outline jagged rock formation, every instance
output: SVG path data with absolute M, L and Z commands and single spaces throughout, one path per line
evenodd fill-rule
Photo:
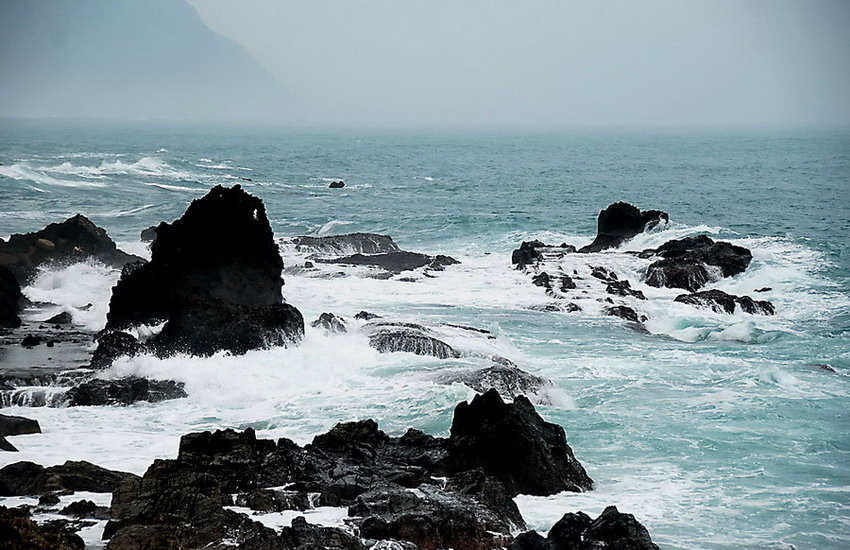
M 157 237 L 151 248 L 153 257 L 149 263 L 133 264 L 124 269 L 118 284 L 114 287 L 108 315 L 107 328 L 119 330 L 131 325 L 166 322 L 162 332 L 147 344 L 157 353 L 185 352 L 207 356 L 222 349 L 237 353 L 268 345 L 285 345 L 299 341 L 303 333 L 303 318 L 296 308 L 282 302 L 282 262 L 261 200 L 247 193 L 237 185 L 231 188 L 217 186 L 201 199 L 193 201 L 183 216 L 171 224 L 161 222 L 156 231 Z
M 653 543 L 647 529 L 637 521 L 633 515 L 620 513 L 615 506 L 609 506 L 594 520 L 582 512 L 565 514 L 550 530 L 546 539 L 533 530 L 522 534 L 509 545 L 509 550 L 594 550 L 605 548 L 624 550 L 659 550 L 658 546 Z
M 642 256 L 648 257 L 654 255 L 663 258 L 652 263 L 648 268 L 645 282 L 650 286 L 661 287 L 682 288 L 694 293 L 708 282 L 724 277 L 730 277 L 745 271 L 752 259 L 752 254 L 748 249 L 725 242 L 716 242 L 704 235 L 668 241 L 656 250 L 643 251 Z
M 302 236 L 296 237 L 291 241 L 299 251 L 310 252 L 325 255 L 376 254 L 395 252 L 401 250 L 390 236 L 370 233 L 352 233 L 343 235 L 318 237 L 308 236 Z
M 442 359 L 458 357 L 459 353 L 446 343 L 429 334 L 429 330 L 423 326 L 411 323 L 372 322 L 362 328 L 369 336 L 369 344 L 381 353 L 400 352 L 407 352 L 419 355 L 428 355 L 437 357 Z
M 67 406 L 76 406 L 129 405 L 140 401 L 144 401 L 153 403 L 171 399 L 182 398 L 187 396 L 182 382 L 151 380 L 139 377 L 128 377 L 114 380 L 95 379 L 89 380 L 71 388 L 66 394 Z
M 21 326 L 21 320 L 18 314 L 22 308 L 24 300 L 19 283 L 12 272 L 5 265 L 0 265 L 0 328 L 15 328 Z

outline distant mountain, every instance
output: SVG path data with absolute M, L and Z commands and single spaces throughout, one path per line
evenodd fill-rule
M 0 0 L 0 116 L 34 116 L 189 119 L 274 119 L 285 112 L 288 96 L 282 85 L 241 46 L 215 33 L 204 24 L 195 9 L 183 0 Z

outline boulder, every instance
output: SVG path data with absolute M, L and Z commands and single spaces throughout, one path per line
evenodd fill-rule
M 154 403 L 167 400 L 187 397 L 183 383 L 169 380 L 151 380 L 140 377 L 127 377 L 113 380 L 97 379 L 89 380 L 69 389 L 66 395 L 68 406 L 93 406 L 116 405 L 128 405 L 141 401 Z
M 428 267 L 431 271 L 444 271 L 446 267 L 453 265 L 457 265 L 461 263 L 461 262 L 449 256 L 439 254 L 432 258 L 431 262 Z
M 332 313 L 326 313 L 321 314 L 319 318 L 312 322 L 311 325 L 314 328 L 321 328 L 329 333 L 343 333 L 347 332 L 345 322 L 342 318 L 338 317 Z
M 771 302 L 762 300 L 754 300 L 748 296 L 737 296 L 729 294 L 720 290 L 706 291 L 680 295 L 675 298 L 674 301 L 688 304 L 700 307 L 707 307 L 718 313 L 734 313 L 738 309 L 746 313 L 753 314 L 772 315 L 775 313 L 775 309 Z
M 163 331 L 150 342 L 154 350 L 166 353 L 181 351 L 206 355 L 222 349 L 239 353 L 268 343 L 278 345 L 299 341 L 303 332 L 303 319 L 295 308 L 282 303 L 281 285 L 283 264 L 261 200 L 247 193 L 237 185 L 231 188 L 217 186 L 203 197 L 192 202 L 182 217 L 170 224 L 162 222 L 157 228 L 157 238 L 151 247 L 152 259 L 149 263 L 127 265 L 113 290 L 107 321 L 107 329 L 121 329 L 127 326 L 167 321 Z
M 622 202 L 617 202 L 602 210 L 599 215 L 597 225 L 597 236 L 591 244 L 579 249 L 580 253 L 598 252 L 606 249 L 619 247 L 622 243 L 645 231 L 654 227 L 663 220 L 666 224 L 670 220 L 667 213 L 656 210 L 642 212 L 636 207 L 630 204 Z
M 110 519 L 110 509 L 106 507 L 97 506 L 92 500 L 79 500 L 71 503 L 58 512 L 59 514 L 67 516 L 102 520 L 106 519 Z
M 502 396 L 512 399 L 520 395 L 533 396 L 546 389 L 553 387 L 552 382 L 544 378 L 526 372 L 513 365 L 497 365 L 469 372 L 463 371 L 442 375 L 436 379 L 439 383 L 448 384 L 459 382 L 480 393 L 484 393 L 491 389 L 495 389 Z
M 308 523 L 304 517 L 299 516 L 293 519 L 290 526 L 282 528 L 280 536 L 280 546 L 274 548 L 305 550 L 331 549 L 336 550 L 363 550 L 367 548 L 359 538 L 339 528 L 317 526 Z
M 141 231 L 140 238 L 141 242 L 153 243 L 157 237 L 157 226 L 151 226 Z
M 639 323 L 644 321 L 645 317 L 642 318 L 635 310 L 627 306 L 619 305 L 605 308 L 606 315 L 619 317 L 632 322 Z
M 37 420 L 27 418 L 23 417 L 0 414 L 0 436 L 10 436 L 42 433 L 40 426 Z
M 442 359 L 458 357 L 459 353 L 448 344 L 428 334 L 428 330 L 422 326 L 405 323 L 371 323 L 363 327 L 369 334 L 369 345 L 382 353 L 399 352 L 407 352 L 419 355 L 430 355 Z
M 24 303 L 24 298 L 18 281 L 10 269 L 3 265 L 0 265 L 0 328 L 15 328 L 21 326 L 21 320 L 18 314 L 22 308 Z
M 646 298 L 642 291 L 633 289 L 629 281 L 624 279 L 622 280 L 617 280 L 606 283 L 606 293 L 624 297 L 631 296 L 641 300 L 646 300 Z
M 344 188 L 345 187 L 345 183 L 341 180 L 336 180 L 338 181 L 332 181 L 329 185 L 328 187 L 332 189 Z
M 511 494 L 550 495 L 566 490 L 579 492 L 592 489 L 593 482 L 575 456 L 567 443 L 563 427 L 543 421 L 525 396 L 517 396 L 513 403 L 505 403 L 497 391 L 492 389 L 483 394 L 476 395 L 471 402 L 461 402 L 455 409 L 449 441 L 449 470 L 455 472 L 479 468 L 503 482 Z
M 536 286 L 542 287 L 547 289 L 551 289 L 551 283 L 552 279 L 550 275 L 546 272 L 542 272 L 532 277 L 532 284 Z
M 654 251 L 648 251 L 661 258 L 650 265 L 647 270 L 646 283 L 652 286 L 661 287 L 683 288 L 694 293 L 708 282 L 723 277 L 730 277 L 745 271 L 752 259 L 752 254 L 748 249 L 726 242 L 716 242 L 704 235 L 669 241 Z
M 71 313 L 66 311 L 60 313 L 51 317 L 43 322 L 47 324 L 56 325 L 63 325 L 72 324 L 73 320 Z
M 547 245 L 538 240 L 526 241 L 522 242 L 519 248 L 514 250 L 511 257 L 512 264 L 517 265 L 517 269 L 521 269 L 540 260 L 543 256 L 537 250 L 537 248 L 547 247 Z
M 53 223 L 41 230 L 33 233 L 12 235 L 7 242 L 0 241 L 0 253 L 7 259 L 6 266 L 15 276 L 20 284 L 25 284 L 36 271 L 39 266 L 48 264 L 67 265 L 91 260 L 95 260 L 108 266 L 120 268 L 141 258 L 122 252 L 108 236 L 105 230 L 97 226 L 83 215 L 79 214 L 61 223 Z
M 358 320 L 363 320 L 367 321 L 380 318 L 382 316 L 365 311 L 361 311 L 355 314 L 354 318 Z
M 0 451 L 11 452 L 18 452 L 18 449 L 6 439 L 6 437 L 0 434 Z
M 390 236 L 370 233 L 352 233 L 342 235 L 317 237 L 307 236 L 296 237 L 291 241 L 299 251 L 317 253 L 321 255 L 349 255 L 358 253 L 365 254 L 375 254 L 401 251 L 400 249 Z

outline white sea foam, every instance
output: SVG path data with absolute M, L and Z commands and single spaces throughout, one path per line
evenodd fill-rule
M 105 183 L 99 181 L 79 180 L 73 180 L 54 177 L 39 168 L 35 168 L 25 163 L 16 163 L 9 166 L 0 166 L 0 176 L 16 180 L 30 181 L 40 185 L 44 185 L 71 188 L 83 188 L 88 187 L 92 188 L 104 187 Z
M 351 225 L 353 222 L 345 220 L 331 220 L 326 223 L 316 230 L 315 233 L 318 236 L 324 236 L 330 234 L 340 227 L 347 225 Z

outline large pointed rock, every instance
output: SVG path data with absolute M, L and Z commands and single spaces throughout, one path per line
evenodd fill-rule
M 670 220 L 667 213 L 656 210 L 642 211 L 633 205 L 622 202 L 616 202 L 600 212 L 598 219 L 597 236 L 591 244 L 581 248 L 578 252 L 595 252 L 620 246 L 622 243 L 655 226 L 663 220 L 666 222 Z
M 456 406 L 449 442 L 450 452 L 448 462 L 450 470 L 456 472 L 480 468 L 503 482 L 511 494 L 551 495 L 563 491 L 581 492 L 592 489 L 593 483 L 567 443 L 564 428 L 543 420 L 526 397 L 518 395 L 512 403 L 505 403 L 494 388 L 483 394 L 476 395 L 471 402 L 461 402 Z

